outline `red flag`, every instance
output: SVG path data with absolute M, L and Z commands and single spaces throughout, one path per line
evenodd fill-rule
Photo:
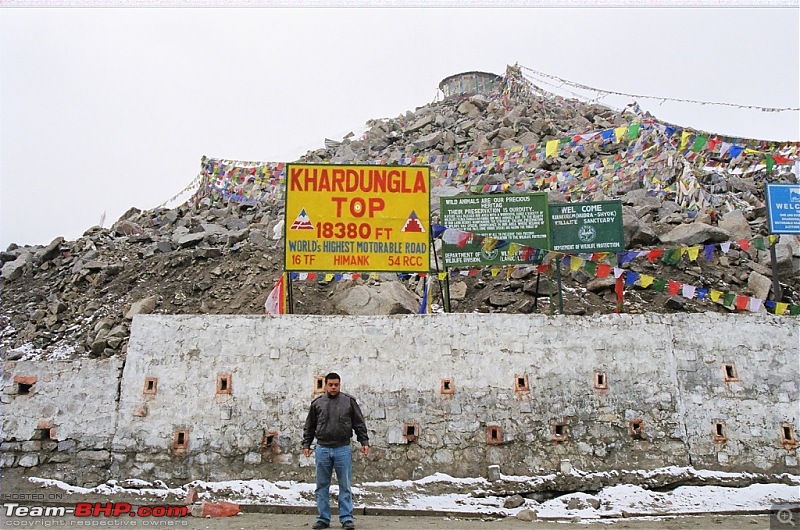
M 271 315 L 280 315 L 285 313 L 285 287 L 284 278 L 285 274 L 281 274 L 280 278 L 276 281 L 272 290 L 268 296 L 265 303 L 265 313 Z
M 742 295 L 737 295 L 735 299 L 735 307 L 739 310 L 744 311 L 742 310 L 748 309 L 747 308 L 750 298 L 746 296 Z
M 622 309 L 623 305 L 624 297 L 624 274 L 620 274 L 620 276 L 616 280 L 615 288 L 615 292 L 617 296 L 617 303 L 615 311 L 616 313 L 620 313 Z
M 604 278 L 608 276 L 612 269 L 610 265 L 606 264 L 598 264 L 596 274 L 598 278 Z

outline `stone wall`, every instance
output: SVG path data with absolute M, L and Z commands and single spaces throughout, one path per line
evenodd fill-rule
M 27 361 L 7 362 L 3 364 L 1 404 L 2 424 L 2 467 L 33 468 L 33 475 L 44 471 L 78 484 L 91 483 L 107 480 L 111 456 L 110 449 L 116 425 L 123 361 L 115 358 L 100 360 L 84 360 L 65 362 L 35 362 Z
M 118 381 L 112 361 L 88 363 L 107 368 L 89 371 L 82 365 L 68 373 L 76 382 L 47 391 L 27 396 L 13 395 L 12 378 L 33 373 L 30 363 L 6 363 L 4 376 L 3 435 L 4 466 L 21 466 L 26 455 L 43 454 L 19 445 L 36 436 L 35 423 L 52 417 L 56 443 L 66 434 L 60 424 L 82 425 L 86 449 L 111 451 L 107 461 L 93 463 L 114 478 L 160 479 L 172 484 L 197 479 L 267 478 L 307 480 L 313 476 L 313 461 L 301 455 L 302 425 L 320 377 L 333 370 L 341 374 L 343 391 L 357 396 L 367 419 L 373 450 L 369 458 L 355 457 L 359 480 L 412 478 L 438 471 L 458 476 L 484 476 L 488 465 L 498 464 L 505 474 L 530 474 L 555 471 L 563 458 L 584 471 L 683 465 L 732 471 L 797 472 L 796 432 L 798 428 L 798 328 L 796 319 L 766 315 L 659 314 L 585 317 L 471 314 L 376 317 L 286 315 L 279 318 L 256 316 L 138 316 L 134 319 L 118 400 L 113 397 Z M 40 456 L 38 473 L 69 479 L 69 471 Z M 102 387 L 77 403 L 76 388 Z M 39 376 L 52 372 L 52 364 L 36 363 Z M 84 416 L 116 419 L 86 423 Z M 49 406 L 56 411 L 47 418 L 40 412 Z

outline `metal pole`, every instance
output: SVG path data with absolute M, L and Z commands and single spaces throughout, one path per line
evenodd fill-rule
M 559 311 L 562 315 L 564 314 L 563 301 L 562 287 L 561 266 L 561 262 L 562 261 L 558 260 L 557 272 L 558 288 Z
M 443 292 L 443 301 L 444 309 L 446 313 L 450 313 L 451 311 L 450 297 L 449 288 L 449 271 L 446 267 L 445 270 L 446 274 Z
M 772 278 L 773 288 L 772 297 L 773 301 L 778 302 L 782 300 L 783 296 L 782 291 L 780 286 L 776 252 L 775 244 L 770 246 L 770 253 L 772 274 Z
M 555 310 L 554 299 L 554 291 L 553 293 L 554 286 L 552 268 L 552 258 L 548 263 L 549 274 L 548 274 L 550 286 L 549 301 L 549 310 L 550 316 L 553 316 Z
M 442 285 L 442 281 L 438 278 L 438 274 L 440 270 L 439 265 L 438 256 L 436 252 L 432 231 L 431 232 L 430 247 L 433 254 L 437 273 L 437 280 L 439 282 L 440 290 L 442 294 L 442 298 L 444 310 L 448 313 L 450 312 L 449 289 L 449 274 L 446 274 L 445 285 Z
M 285 272 L 284 273 L 286 276 L 287 302 L 287 314 L 293 314 L 293 301 L 292 286 L 292 282 L 291 273 Z

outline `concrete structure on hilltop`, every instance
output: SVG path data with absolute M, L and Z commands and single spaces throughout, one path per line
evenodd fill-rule
M 442 80 L 439 84 L 439 88 L 444 94 L 445 98 L 453 96 L 463 96 L 487 93 L 500 88 L 502 84 L 502 76 L 490 73 L 474 71 L 452 75 Z

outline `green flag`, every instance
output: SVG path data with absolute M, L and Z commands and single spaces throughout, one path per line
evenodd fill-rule
M 767 173 L 770 173 L 775 163 L 774 159 L 769 155 L 768 154 L 765 156 L 766 164 L 766 169 Z
M 680 262 L 681 256 L 680 249 L 674 248 L 676 249 L 670 249 L 665 251 L 662 257 L 661 261 L 665 264 L 672 266 L 676 265 Z
M 694 143 L 692 147 L 692 151 L 699 152 L 707 144 L 708 140 L 708 136 L 698 135 L 695 139 Z
M 735 299 L 735 294 L 730 292 L 726 292 L 723 296 L 723 305 L 728 306 L 732 306 Z

